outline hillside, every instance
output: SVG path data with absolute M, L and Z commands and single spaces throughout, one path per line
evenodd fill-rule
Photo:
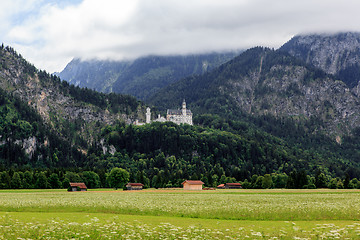
M 301 59 L 307 63 L 321 69 L 327 73 L 335 75 L 339 79 L 345 82 L 349 88 L 353 88 L 354 92 L 359 96 L 360 72 L 360 33 L 346 32 L 347 33 L 327 34 L 319 34 L 299 35 L 294 37 L 280 48 L 280 50 L 285 51 L 294 56 Z
M 134 98 L 129 96 L 112 94 L 107 95 L 86 89 L 81 89 L 61 80 L 57 77 L 38 70 L 24 59 L 11 48 L 2 46 L 0 49 L 0 88 L 4 90 L 3 93 L 8 95 L 10 100 L 12 98 L 18 99 L 17 101 L 30 107 L 31 111 L 40 116 L 42 123 L 46 125 L 46 130 L 57 136 L 68 144 L 86 153 L 88 147 L 97 140 L 97 136 L 100 132 L 101 128 L 109 124 L 115 124 L 116 122 L 123 121 L 128 123 L 132 122 L 135 118 L 142 117 L 144 106 Z M 35 142 L 39 140 L 36 136 L 30 136 Z M 1 134 L 4 139 L 5 135 Z
M 83 61 L 79 59 L 73 59 L 59 75 L 61 79 L 65 80 L 74 85 L 88 88 L 103 92 L 111 92 L 129 94 L 143 100 L 148 98 L 160 89 L 185 77 L 189 76 L 202 74 L 228 61 L 239 53 L 235 51 L 233 52 L 178 56 L 151 56 L 143 57 L 130 61 L 107 61 L 95 60 Z
M 25 166 L 37 168 L 45 168 L 66 167 L 70 166 L 77 167 L 83 164 L 82 161 L 84 157 L 77 149 L 76 145 L 72 145 L 71 142 L 59 137 L 58 134 L 50 129 L 39 114 L 25 102 L 23 102 L 20 98 L 9 95 L 4 90 L 0 89 L 0 169 L 9 169 L 9 167 L 17 167 L 22 168 Z
M 319 127 L 314 132 L 323 131 L 332 136 L 339 136 L 349 133 L 360 124 L 359 110 L 360 112 L 359 100 L 348 88 L 344 83 L 320 70 L 316 69 L 293 57 L 284 52 L 261 48 L 254 48 L 245 52 L 238 57 L 212 71 L 201 76 L 187 78 L 166 88 L 158 93 L 151 101 L 155 105 L 163 109 L 178 105 L 179 99 L 185 98 L 195 113 L 209 113 L 231 118 L 239 116 L 243 113 L 256 116 L 271 115 L 279 118 L 284 117 L 290 117 L 296 120 L 305 121 L 316 119 Z

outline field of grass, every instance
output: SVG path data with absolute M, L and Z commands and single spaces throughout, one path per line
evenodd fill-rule
M 109 191 L 67 192 L 63 190 L 26 190 L 5 190 L 0 192 L 0 239 L 158 239 L 242 239 L 246 238 L 253 239 L 327 239 L 346 238 L 353 239 L 360 238 L 360 191 L 356 190 L 226 190 L 187 192 L 180 190 Z

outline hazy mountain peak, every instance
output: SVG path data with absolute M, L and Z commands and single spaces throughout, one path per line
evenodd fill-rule
M 111 92 L 131 94 L 141 99 L 146 99 L 160 89 L 185 77 L 196 74 L 202 74 L 228 61 L 237 55 L 239 51 L 219 53 L 181 55 L 173 56 L 160 56 L 152 55 L 138 58 L 130 61 L 85 60 L 73 59 L 59 75 L 63 79 L 77 86 L 90 88 L 103 92 Z

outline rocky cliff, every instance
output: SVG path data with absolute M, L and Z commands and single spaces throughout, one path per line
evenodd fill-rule
M 350 88 L 354 88 L 359 84 L 360 78 L 360 33 L 346 32 L 347 33 L 327 34 L 320 34 L 302 35 L 296 36 L 280 48 L 280 50 L 285 51 L 296 57 L 305 61 L 305 62 L 323 70 L 327 73 L 335 75 L 339 79 L 345 82 Z M 353 91 L 357 93 L 359 91 Z

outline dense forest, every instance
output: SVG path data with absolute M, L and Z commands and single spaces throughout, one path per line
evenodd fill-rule
M 167 187 L 180 187 L 182 182 L 186 179 L 201 179 L 207 186 L 214 187 L 221 183 L 232 182 L 242 182 L 244 188 L 313 188 L 320 187 L 343 188 L 360 188 L 356 177 L 357 173 L 350 170 L 358 168 L 345 159 L 338 159 L 335 155 L 331 158 L 320 154 L 313 154 L 294 147 L 290 147 L 280 139 L 250 128 L 245 124 L 233 122 L 226 123 L 210 116 L 202 116 L 195 120 L 200 123 L 213 125 L 212 129 L 207 127 L 184 125 L 177 125 L 173 123 L 155 123 L 139 126 L 120 124 L 103 128 L 101 137 L 105 140 L 105 144 L 100 144 L 90 148 L 87 156 L 82 156 L 82 162 L 73 155 L 76 166 L 69 162 L 67 166 L 59 167 L 67 163 L 61 161 L 55 152 L 51 158 L 62 164 L 57 166 L 33 167 L 29 164 L 21 167 L 15 165 L 9 170 L 3 165 L 0 170 L 0 188 L 56 188 L 67 187 L 69 181 L 84 181 L 90 188 L 103 187 L 109 187 L 108 177 L 111 169 L 116 168 L 122 168 L 130 173 L 130 181 L 144 183 L 146 187 L 162 188 Z M 215 123 L 224 127 L 233 128 L 229 132 L 213 128 Z M 116 152 L 111 152 L 103 146 L 115 146 Z M 230 133 L 237 130 L 238 134 Z

